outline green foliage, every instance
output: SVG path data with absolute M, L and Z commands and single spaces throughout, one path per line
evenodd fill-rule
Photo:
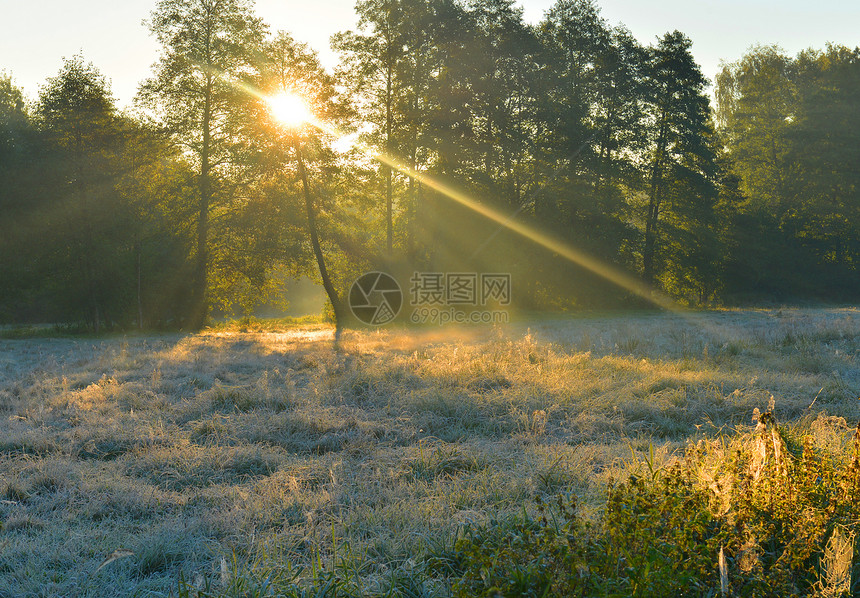
M 0 222 L 0 322 L 17 321 L 31 300 L 30 293 L 22 293 L 37 276 L 28 260 L 21 258 L 21 248 L 26 245 L 28 235 L 21 221 L 25 219 L 27 202 L 32 201 L 34 193 L 32 186 L 34 179 L 33 169 L 36 132 L 25 105 L 22 91 L 15 86 L 11 76 L 0 70 L 0 189 L 0 213 L 4 214 Z
M 802 435 L 798 428 L 778 428 L 771 411 L 761 415 L 756 429 L 733 437 L 690 444 L 684 456 L 658 468 L 653 455 L 637 465 L 628 480 L 611 485 L 597 521 L 583 515 L 574 495 L 537 496 L 532 506 L 517 513 L 462 527 L 454 539 L 429 544 L 426 556 L 407 571 L 396 569 L 381 580 L 370 575 L 361 556 L 352 553 L 347 542 L 337 547 L 327 567 L 318 554 L 310 568 L 295 568 L 290 562 L 274 568 L 272 555 L 240 571 L 218 591 L 181 584 L 180 596 L 282 595 L 385 596 L 539 597 L 610 596 L 764 596 L 839 595 L 856 590 L 849 582 L 857 576 L 856 540 L 860 522 L 855 506 L 860 494 L 860 430 L 844 449 L 844 420 L 821 415 Z M 437 460 L 438 452 L 418 460 Z
M 306 275 L 323 282 L 337 323 L 348 317 L 342 299 L 359 273 L 376 268 L 407 278 L 414 271 L 510 272 L 516 307 L 535 310 L 631 304 L 626 292 L 584 266 L 571 262 L 438 192 L 440 182 L 474 201 L 539 229 L 572 248 L 643 279 L 688 304 L 803 297 L 848 301 L 860 294 L 860 211 L 857 199 L 859 50 L 833 45 L 788 57 L 777 47 L 756 47 L 718 74 L 714 127 L 704 77 L 691 52 L 693 41 L 678 30 L 663 34 L 653 46 L 643 46 L 625 28 L 608 25 L 594 0 L 557 0 L 539 24 L 529 25 L 514 0 L 360 0 L 357 27 L 332 38 L 342 64 L 328 75 L 314 51 L 283 31 L 271 35 L 249 0 L 159 0 L 147 24 L 162 48 L 151 77 L 141 84 L 138 102 L 148 116 L 117 113 L 107 81 L 95 67 L 76 55 L 44 87 L 37 104 L 29 108 L 8 74 L 0 77 L 0 321 L 18 323 L 60 322 L 99 328 L 201 327 L 213 311 L 230 316 L 250 313 L 261 304 L 283 304 L 283 278 Z M 272 118 L 265 97 L 280 91 L 298 92 L 325 126 L 285 129 Z M 333 150 L 343 132 L 358 136 L 355 148 Z M 367 149 L 386 158 L 370 160 Z
M 549 508 L 538 499 L 538 517 L 524 513 L 518 518 L 476 529 L 468 529 L 457 547 L 462 561 L 462 577 L 453 584 L 456 596 L 699 596 L 707 594 L 718 574 L 714 566 L 715 555 L 719 552 L 719 523 L 710 512 L 708 496 L 683 483 L 683 474 L 679 468 L 647 477 L 636 477 L 611 489 L 600 526 L 595 527 L 585 522 L 572 499 L 559 497 L 557 508 Z
M 856 507 L 860 494 L 860 427 L 847 454 L 818 447 L 814 435 L 804 435 L 799 444 L 766 412 L 753 432 L 728 441 L 704 441 L 690 447 L 683 459 L 656 470 L 649 461 L 644 471 L 610 488 L 599 525 L 589 526 L 577 512 L 575 501 L 559 498 L 557 508 L 551 510 L 538 498 L 536 516 L 527 514 L 467 529 L 456 547 L 458 578 L 454 583 L 455 596 L 692 596 L 715 595 L 721 590 L 718 556 L 722 550 L 727 558 L 728 592 L 735 596 L 806 595 L 820 591 L 840 595 L 826 580 L 839 579 L 845 592 L 856 557 L 855 537 L 860 525 Z M 850 548 L 838 554 L 828 544 L 835 538 L 850 538 Z M 819 430 L 826 430 L 827 421 L 820 418 Z
M 0 288 L 0 318 L 19 323 L 57 322 L 67 330 L 82 328 L 97 332 L 102 328 L 164 325 L 176 320 L 183 307 L 184 284 L 181 276 L 187 249 L 181 205 L 187 172 L 178 156 L 154 127 L 117 113 L 106 80 L 95 67 L 78 54 L 65 62 L 57 76 L 49 79 L 30 117 L 11 90 L 9 120 L 11 154 L 0 169 L 0 178 L 10 190 L 0 201 L 5 216 L 0 250 L 2 274 Z M 6 163 L 16 172 L 5 174 Z
M 247 126 L 248 106 L 253 101 L 234 82 L 246 80 L 253 71 L 256 59 L 262 49 L 264 25 L 253 13 L 251 5 L 243 0 L 208 2 L 200 0 L 161 0 L 151 15 L 149 26 L 163 48 L 153 76 L 142 84 L 139 98 L 142 104 L 156 113 L 177 144 L 184 148 L 191 160 L 196 180 L 193 204 L 195 233 L 194 264 L 191 279 L 192 298 L 189 319 L 192 326 L 201 326 L 206 320 L 212 296 L 212 277 L 223 283 L 224 279 L 234 283 L 225 286 L 240 292 L 243 286 L 232 281 L 239 273 L 255 287 L 263 286 L 242 255 L 236 255 L 232 231 L 209 230 L 224 220 L 230 221 L 238 206 L 243 207 L 243 172 L 247 162 L 242 141 Z M 227 218 L 211 218 L 217 212 L 225 214 Z
M 707 82 L 691 54 L 692 41 L 677 30 L 663 36 L 651 53 L 649 85 L 654 99 L 649 102 L 649 111 L 654 123 L 648 132 L 650 150 L 647 178 L 648 201 L 642 257 L 644 279 L 649 282 L 662 277 L 664 287 L 681 296 L 693 294 L 695 302 L 706 302 L 715 290 L 706 282 L 713 279 L 712 264 L 716 262 L 719 251 L 714 238 L 707 233 L 714 227 L 716 156 L 710 120 L 710 110 L 704 89 Z
M 792 58 L 773 45 L 754 48 L 737 62 L 725 66 L 718 76 L 716 90 L 718 123 L 727 145 L 730 166 L 743 196 L 732 219 L 726 277 L 729 293 L 736 296 L 746 293 L 793 295 L 828 299 L 853 297 L 857 294 L 858 218 L 857 138 L 860 133 L 856 118 L 848 116 L 859 110 L 856 91 L 860 82 L 860 55 L 856 49 L 830 45 L 823 51 L 807 50 Z M 784 263 L 792 263 L 792 269 L 781 268 Z
M 538 499 L 538 518 L 531 516 L 524 510 L 521 515 L 506 520 L 492 521 L 486 525 L 468 527 L 456 546 L 458 559 L 459 577 L 453 584 L 454 596 L 577 596 L 588 595 L 590 585 L 586 568 L 589 531 L 576 512 L 576 503 L 572 498 L 560 498 L 555 513 Z
M 126 162 L 133 126 L 116 113 L 107 82 L 94 66 L 76 56 L 66 61 L 60 73 L 43 88 L 36 110 L 36 120 L 42 136 L 42 188 L 46 195 L 42 205 L 32 206 L 28 214 L 32 231 L 54 240 L 30 255 L 45 279 L 41 290 L 56 320 L 86 322 L 96 333 L 102 325 L 127 324 L 133 316 L 127 308 L 133 305 L 135 270 L 143 259 L 134 252 L 134 239 L 141 236 L 143 227 L 130 196 L 120 191 L 124 177 L 138 175 L 137 167 L 148 159 L 137 155 L 137 164 Z

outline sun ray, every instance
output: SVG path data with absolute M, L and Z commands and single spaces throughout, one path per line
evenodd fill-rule
M 518 220 L 472 198 L 466 193 L 427 174 L 418 171 L 389 156 L 375 150 L 357 138 L 314 116 L 306 106 L 305 122 L 342 142 L 352 139 L 353 146 L 369 157 L 379 161 L 429 187 L 462 205 L 574 263 L 579 265 L 635 295 L 660 308 L 681 316 L 705 328 L 710 328 L 690 310 L 679 304 L 670 297 L 633 276 L 533 226 Z M 233 82 L 238 87 L 268 103 L 271 97 L 244 83 Z
M 485 217 L 523 236 L 570 261 L 579 265 L 659 307 L 677 313 L 687 310 L 669 297 L 630 275 L 528 224 L 507 215 L 472 198 L 466 193 L 431 176 L 413 169 L 382 153 L 376 151 L 357 140 L 353 144 L 367 155 L 408 176 Z M 338 138 L 342 138 L 343 134 L 326 123 L 316 122 L 313 125 Z

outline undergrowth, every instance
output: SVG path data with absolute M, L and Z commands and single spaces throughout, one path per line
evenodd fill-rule
M 464 525 L 453 542 L 431 544 L 423 557 L 369 580 L 363 573 L 363 558 L 343 548 L 328 568 L 320 557 L 306 570 L 260 562 L 223 579 L 219 588 L 182 583 L 180 597 L 241 596 L 455 596 L 459 597 L 590 596 L 828 596 L 859 595 L 860 581 L 857 557 L 858 503 L 860 499 L 860 425 L 849 443 L 845 419 L 823 416 L 804 426 L 779 427 L 771 410 L 760 415 L 756 409 L 756 426 L 732 436 L 690 444 L 682 457 L 658 467 L 653 457 L 639 464 L 629 478 L 611 484 L 602 510 L 597 518 L 584 517 L 575 495 L 537 496 L 530 508 L 482 523 Z
M 771 410 L 758 416 L 755 430 L 730 439 L 700 442 L 689 447 L 684 457 L 660 469 L 646 461 L 642 472 L 610 487 L 600 522 L 592 526 L 579 516 L 575 500 L 560 498 L 554 510 L 538 501 L 538 517 L 524 515 L 514 520 L 470 530 L 458 545 L 462 562 L 461 574 L 452 586 L 457 596 L 828 596 L 857 595 L 856 537 L 860 491 L 860 426 L 848 454 L 828 451 L 826 435 L 810 433 L 798 437 L 796 430 L 778 427 Z
M 286 316 L 278 318 L 259 318 L 251 316 L 245 316 L 212 323 L 207 327 L 207 331 L 228 332 L 266 332 L 286 330 L 302 326 L 319 325 L 327 323 L 325 316 L 307 315 L 298 317 L 292 316 Z

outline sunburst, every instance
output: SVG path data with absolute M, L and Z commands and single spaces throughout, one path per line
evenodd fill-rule
M 292 127 L 298 127 L 305 123 L 312 122 L 314 117 L 304 100 L 299 96 L 293 93 L 285 92 L 267 98 L 267 102 L 274 117 L 285 126 Z

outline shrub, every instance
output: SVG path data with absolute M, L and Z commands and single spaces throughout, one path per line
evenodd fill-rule
M 758 416 L 755 430 L 732 439 L 706 441 L 690 446 L 684 457 L 661 469 L 648 462 L 646 470 L 610 487 L 603 514 L 594 526 L 579 517 L 574 499 L 560 499 L 553 510 L 538 499 L 536 516 L 523 511 L 519 516 L 468 528 L 456 546 L 459 568 L 453 592 L 459 596 L 702 596 L 709 595 L 760 596 L 841 595 L 857 591 L 856 546 L 860 492 L 860 425 L 847 452 L 829 450 L 811 434 L 799 435 L 796 430 L 779 428 L 771 411 Z M 721 568 L 718 560 L 721 552 L 726 556 Z
M 272 568 L 243 570 L 223 593 L 193 592 L 185 585 L 179 595 L 258 595 L 246 589 L 263 579 L 274 595 L 401 596 L 444 596 L 501 598 L 603 596 L 677 597 L 690 596 L 805 596 L 834 597 L 860 593 L 855 555 L 859 522 L 857 505 L 860 498 L 860 425 L 851 440 L 843 419 L 821 416 L 807 428 L 778 426 L 772 410 L 755 416 L 758 425 L 733 437 L 691 443 L 683 456 L 657 468 L 653 457 L 643 463 L 625 480 L 611 484 L 601 513 L 592 520 L 581 515 L 575 496 L 537 497 L 531 509 L 460 528 L 455 541 L 431 546 L 422 559 L 410 559 L 408 569 L 393 568 L 384 575 L 368 575 L 367 562 L 343 560 L 332 568 L 320 566 L 300 571 L 287 567 L 291 574 L 276 582 Z M 441 464 L 449 463 L 435 452 Z

